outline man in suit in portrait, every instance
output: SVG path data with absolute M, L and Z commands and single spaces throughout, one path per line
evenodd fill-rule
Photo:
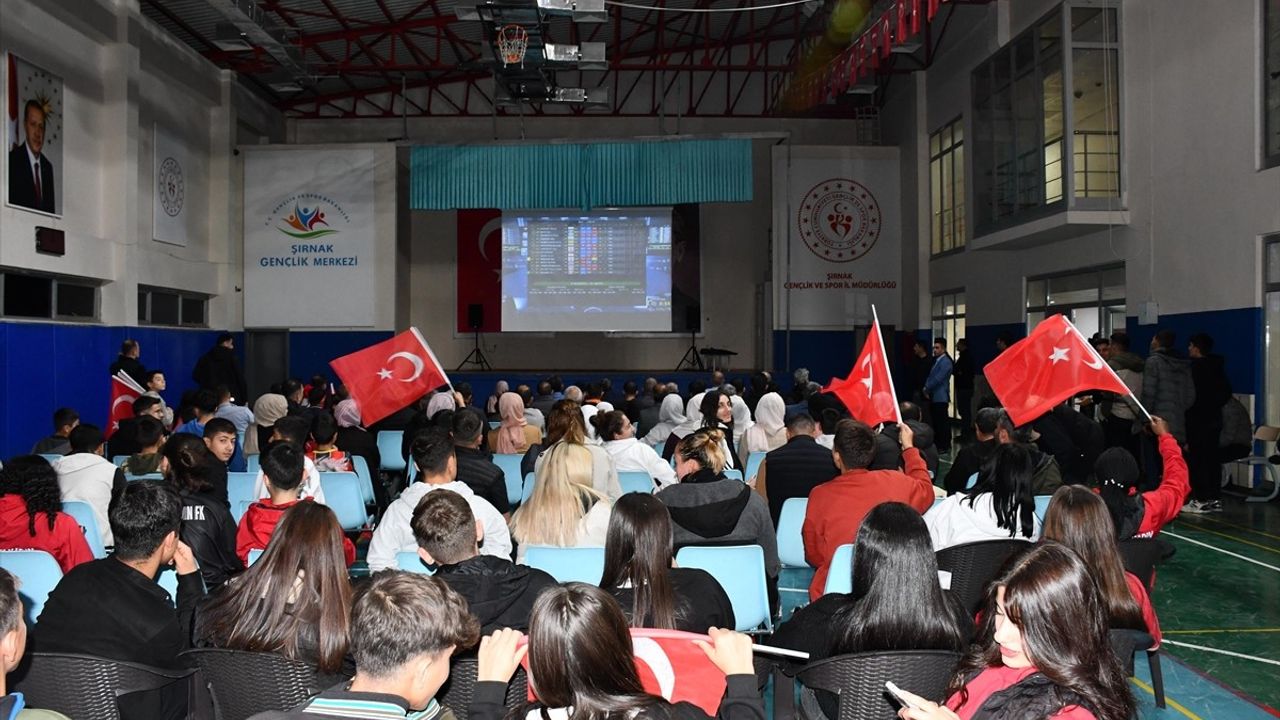
M 13 148 L 9 154 L 9 204 L 50 213 L 55 213 L 55 199 L 53 167 L 48 158 L 42 154 L 44 139 L 46 113 L 41 104 L 34 100 L 28 100 L 24 107 L 23 124 L 26 142 Z

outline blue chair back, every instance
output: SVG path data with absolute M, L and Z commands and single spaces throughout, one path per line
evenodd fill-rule
M 402 571 L 432 575 L 436 571 L 424 563 L 415 551 L 401 551 L 396 554 L 396 564 L 398 569 Z
M 654 482 L 648 472 L 642 471 L 618 471 L 619 482 L 624 494 L 634 492 L 648 494 L 654 493 Z
M 355 455 L 351 455 L 353 470 L 360 480 L 362 496 L 366 505 L 374 505 L 376 501 L 373 486 L 373 479 L 366 460 L 363 456 Z
M 0 550 L 0 566 L 21 580 L 18 591 L 24 607 L 24 616 L 28 624 L 35 624 L 50 593 L 62 578 L 62 571 L 53 556 L 46 552 L 38 550 Z
M 112 463 L 118 467 L 122 467 L 127 460 L 131 456 L 127 455 L 116 455 L 112 457 Z
M 256 472 L 227 472 L 227 485 L 228 499 L 231 511 L 237 524 L 249 506 L 256 502 L 258 498 L 254 492 L 257 474 Z
M 354 472 L 326 472 L 320 474 L 321 485 L 325 498 L 325 504 L 333 510 L 344 531 L 354 531 L 368 527 L 369 521 L 360 487 L 360 480 Z
M 762 627 L 771 632 L 773 627 L 769 604 L 763 550 L 757 545 L 737 546 L 690 546 L 682 548 L 677 554 L 676 561 L 680 567 L 702 569 L 712 575 L 720 584 L 730 599 L 734 612 L 737 631 L 751 631 Z
M 260 471 L 260 454 L 254 454 L 246 456 L 246 471 L 249 472 L 256 473 Z
M 790 498 L 785 500 L 779 516 L 777 528 L 777 544 L 779 559 L 784 567 L 804 568 L 809 566 L 805 557 L 802 533 L 802 527 L 807 508 L 807 498 Z
M 600 583 L 604 567 L 604 547 L 575 547 L 531 546 L 526 549 L 525 563 L 548 573 L 559 582 L 583 582 L 595 585 Z
M 768 453 L 760 451 L 750 453 L 746 461 L 745 476 L 748 480 L 757 474 L 760 466 Z
M 930 509 L 937 506 L 943 502 L 947 498 L 943 497 L 941 498 L 935 497 L 932 504 Z
M 491 420 L 487 422 L 490 430 L 495 430 L 501 427 L 501 421 L 495 421 Z
M 832 558 L 824 588 L 824 594 L 842 593 L 846 594 L 852 592 L 852 567 L 854 546 L 849 543 L 838 546 Z
M 1043 523 L 1048 508 L 1052 497 L 1051 495 L 1037 495 L 1033 498 L 1035 505 L 1035 516 Z
M 263 554 L 264 550 L 255 548 L 250 550 L 247 555 L 247 566 L 252 566 Z
M 521 491 L 522 484 L 521 463 L 524 455 L 518 454 L 494 454 L 493 461 L 503 471 L 505 486 L 507 490 L 508 502 L 513 506 L 522 501 L 523 497 Z
M 528 501 L 532 494 L 535 482 L 535 473 L 531 472 L 525 475 L 523 479 L 523 484 L 520 499 L 520 503 L 522 504 Z
M 137 474 L 139 475 L 130 474 L 126 473 L 125 476 L 127 482 L 138 481 L 158 481 L 163 480 L 163 474 L 159 473 Z
M 726 479 L 734 479 L 744 483 L 745 480 L 741 469 L 735 468 L 724 468 L 723 473 Z
M 377 435 L 376 441 L 381 458 L 381 470 L 392 472 L 406 471 L 406 464 L 402 454 L 403 431 L 380 431 Z
M 969 490 L 976 486 L 978 479 L 979 473 L 975 472 L 976 473 L 971 474 L 967 481 L 966 480 L 965 490 Z
M 38 455 L 43 458 L 48 462 L 52 464 L 62 459 L 65 456 L 58 454 L 46 453 L 42 453 Z
M 62 506 L 62 511 L 74 519 L 84 533 L 86 541 L 95 559 L 100 559 L 106 557 L 106 552 L 102 540 L 96 517 L 90 505 L 81 501 L 63 501 Z

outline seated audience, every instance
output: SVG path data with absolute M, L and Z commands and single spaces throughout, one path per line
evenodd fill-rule
M 127 475 L 143 475 L 164 472 L 164 459 L 161 451 L 165 438 L 164 430 L 160 421 L 152 417 L 146 416 L 137 419 L 134 429 L 138 451 L 127 459 L 121 467 Z
M 849 653 L 900 650 L 947 650 L 963 652 L 974 625 L 961 604 L 941 588 L 935 556 L 926 527 L 918 512 L 903 503 L 887 502 L 876 506 L 868 513 L 857 531 L 852 564 L 852 594 L 827 594 L 799 610 L 776 630 L 770 641 L 777 645 L 810 653 L 810 661 Z
M 1032 490 L 1033 495 L 1051 495 L 1063 484 L 1061 471 L 1055 458 L 1051 455 L 1042 451 L 1033 444 L 1038 436 L 1030 425 L 1015 427 L 1007 412 L 1001 408 L 995 436 L 1001 445 L 1017 443 L 1028 446 L 1033 467 Z
M 109 440 L 109 449 L 111 456 L 130 455 L 140 454 L 144 446 L 139 443 L 137 436 L 137 427 L 143 418 L 150 417 L 159 420 L 161 413 L 162 402 L 157 398 L 144 395 L 139 397 L 132 403 L 133 417 L 120 420 Z
M 1011 538 L 1034 540 L 1040 536 L 1040 520 L 1036 515 L 1031 485 L 1033 469 L 1031 449 L 1018 443 L 999 446 L 980 474 L 974 489 L 947 497 L 925 513 L 925 520 L 931 535 L 935 551 L 966 543 Z
M 37 454 L 66 455 L 71 453 L 69 438 L 71 431 L 79 425 L 80 421 L 78 412 L 71 408 L 64 408 L 57 409 L 53 416 L 53 423 L 54 431 L 52 435 L 41 440 L 32 448 L 31 454 Z
M 785 500 L 792 498 L 808 498 L 812 489 L 839 475 L 831 449 L 819 445 L 816 440 L 820 430 L 812 417 L 803 412 L 789 417 L 786 425 L 787 443 L 769 452 L 757 471 L 754 484 L 756 492 L 767 500 L 772 521 L 776 527 Z
M 685 406 L 682 420 L 672 428 L 663 446 L 661 454 L 664 460 L 670 460 L 674 454 L 675 448 L 685 437 L 704 426 L 704 420 L 701 405 L 705 395 L 705 391 L 700 391 L 689 399 Z M 695 384 L 701 384 L 699 381 L 690 382 L 690 391 L 691 393 Z
M 1105 503 L 1085 486 L 1067 485 L 1056 491 L 1046 513 L 1042 540 L 1059 542 L 1079 555 L 1098 585 L 1110 628 L 1146 630 L 1159 646 L 1161 633 L 1157 616 L 1142 580 L 1125 570 L 1118 549 L 1114 529 Z
M 1043 543 L 1009 564 L 993 583 L 975 643 L 954 672 L 944 707 L 907 692 L 916 709 L 904 709 L 899 716 L 908 720 L 949 720 L 975 718 L 1052 718 L 1056 720 L 1127 720 L 1135 716 L 1135 704 L 1129 684 L 1109 643 L 1107 613 L 1086 565 L 1073 552 L 1056 543 Z
M 483 538 L 483 526 L 477 521 L 465 498 L 455 493 L 437 492 L 425 495 L 414 510 L 411 523 L 421 561 L 436 567 L 435 576 L 443 580 L 466 600 L 470 611 L 479 621 L 483 633 L 505 628 L 527 630 L 529 615 L 535 599 L 542 590 L 556 584 L 556 580 L 542 570 L 512 563 L 508 558 L 479 555 L 478 543 Z
M 324 675 L 344 675 L 344 660 L 348 649 L 351 590 L 344 553 L 345 537 L 332 509 L 305 500 L 276 515 L 277 525 L 263 554 L 239 577 L 200 609 L 196 619 L 194 637 L 197 646 L 256 652 L 275 653 L 316 667 Z M 288 445 L 276 445 L 263 460 L 264 464 L 293 464 L 298 481 L 301 476 L 300 450 Z
M 517 393 L 505 392 L 499 398 L 497 404 L 501 423 L 500 427 L 488 431 L 488 445 L 494 452 L 502 454 L 524 454 L 531 445 L 538 444 L 542 438 L 542 433 L 538 428 L 529 424 L 525 417 L 525 407 L 523 401 Z
M 478 410 L 463 402 L 462 394 L 455 391 L 434 393 L 427 396 L 424 409 L 414 414 L 405 426 L 402 437 L 401 450 L 402 456 L 406 458 L 406 462 L 410 461 L 412 443 L 418 432 L 430 427 L 441 427 L 447 430 L 451 428 L 452 418 L 457 411 L 468 408 Z M 481 439 L 476 445 L 487 455 L 489 451 Z M 482 427 L 485 425 L 482 418 Z
M 217 496 L 208 479 L 208 450 L 200 438 L 186 433 L 175 433 L 165 445 L 164 453 L 168 467 L 166 481 L 179 494 L 182 504 L 182 524 L 180 536 L 193 553 L 199 563 L 206 586 L 211 590 L 218 588 L 231 577 L 243 570 L 244 565 L 236 555 L 236 525 L 224 499 Z
M 588 442 L 585 425 L 578 404 L 571 400 L 561 400 L 556 403 L 548 415 L 547 434 L 542 444 L 529 447 L 521 464 L 522 477 L 539 471 L 549 449 L 559 443 L 580 445 L 586 447 L 592 458 L 592 486 L 599 492 L 614 500 L 622 494 L 616 467 L 612 458 L 602 445 Z
M 810 586 L 810 598 L 815 601 L 822 595 L 833 554 L 839 545 L 853 542 L 863 518 L 873 508 L 883 502 L 904 502 L 920 513 L 931 507 L 935 494 L 923 458 L 913 444 L 914 434 L 908 425 L 898 425 L 905 470 L 868 470 L 876 448 L 875 433 L 867 425 L 847 419 L 839 422 L 836 428 L 833 456 L 840 475 L 816 487 L 811 491 L 802 530 L 806 560 L 818 569 Z
M 495 382 L 494 391 L 486 400 L 484 412 L 487 419 L 498 420 L 500 415 L 499 406 L 500 397 L 511 389 L 507 380 L 499 380 Z
M 417 478 L 387 509 L 376 528 L 368 548 L 367 561 L 372 572 L 396 567 L 396 554 L 402 551 L 415 552 L 418 546 L 413 534 L 411 523 L 413 513 L 423 496 L 432 491 L 452 491 L 464 497 L 482 526 L 484 534 L 480 544 L 481 554 L 510 559 L 512 550 L 511 536 L 506 522 L 498 511 L 487 501 L 475 494 L 468 485 L 456 480 L 457 463 L 453 444 L 447 432 L 438 428 L 431 428 L 419 433 L 414 439 L 412 447 L 412 459 L 418 470 Z
M 537 471 L 532 496 L 513 514 L 511 522 L 511 536 L 517 544 L 516 562 L 523 563 L 529 545 L 541 545 L 563 547 L 604 547 L 609 522 L 610 500 L 592 486 L 592 456 L 585 446 L 562 442 L 554 445 L 543 454 L 545 458 Z
M 685 421 L 684 408 L 684 402 L 677 391 L 664 391 L 659 402 L 652 408 L 647 408 L 641 412 L 642 418 L 642 425 L 648 429 L 643 438 L 644 443 L 655 448 L 665 448 L 666 443 L 674 429 Z M 657 415 L 652 420 L 649 415 Z
M 247 567 L 249 551 L 256 549 L 265 549 L 283 515 L 291 508 L 300 503 L 313 501 L 300 499 L 300 491 L 306 473 L 303 453 L 299 447 L 291 443 L 281 442 L 275 444 L 262 456 L 261 463 L 269 498 L 255 502 L 246 509 L 239 523 L 236 534 L 236 555 Z M 342 543 L 347 567 L 353 564 L 356 556 L 355 546 L 348 537 L 342 536 Z
M 366 430 L 362 425 L 359 407 L 354 399 L 345 399 L 337 403 L 334 408 L 334 418 L 338 426 L 335 442 L 336 447 L 347 455 L 363 457 L 369 470 L 375 477 L 381 466 L 381 457 L 377 444 L 376 437 Z M 375 491 L 379 490 L 380 483 L 375 482 Z M 380 506 L 386 505 L 380 501 Z
M 658 492 L 655 496 L 667 506 L 674 524 L 673 538 L 676 548 L 698 545 L 759 545 L 763 551 L 771 605 L 776 605 L 777 578 L 780 567 L 777 551 L 776 535 L 766 502 L 743 482 L 725 478 L 723 471 L 726 463 L 722 430 L 705 428 L 684 437 L 678 444 L 675 451 L 677 462 L 675 470 L 681 481 Z
M 538 704 L 508 713 L 504 703 L 506 687 L 527 651 L 516 646 L 521 634 L 507 629 L 484 638 L 480 645 L 477 683 L 469 714 L 471 720 L 501 720 L 505 717 L 556 717 L 627 718 L 634 720 L 707 720 L 710 716 L 689 702 L 671 703 L 644 690 L 638 674 L 626 619 L 617 602 L 603 590 L 581 582 L 548 589 L 537 598 L 531 618 L 527 649 L 528 674 L 537 687 Z M 715 666 L 727 676 L 727 687 L 717 715 L 722 720 L 764 720 L 764 704 L 756 685 L 750 637 L 712 627 L 709 641 L 695 641 Z
M 0 471 L 0 550 L 43 550 L 53 556 L 64 574 L 79 564 L 91 561 L 93 557 L 82 530 L 75 519 L 63 513 L 57 474 L 45 459 L 37 455 L 13 457 Z
M 259 397 L 253 407 L 254 422 L 246 429 L 245 451 L 247 455 L 260 454 L 270 442 L 274 431 L 274 424 L 280 419 L 288 416 L 288 401 L 284 396 L 277 393 L 268 393 Z
M 543 380 L 538 383 L 537 388 L 536 395 L 533 399 L 531 407 L 538 410 L 545 416 L 549 414 L 552 407 L 559 399 L 554 394 L 550 380 Z
M 199 437 L 203 436 L 205 424 L 214 417 L 218 404 L 218 399 L 214 390 L 202 389 L 194 393 L 191 399 L 191 406 L 195 412 L 195 418 L 174 428 L 174 433 L 187 433 Z
M 921 408 L 912 402 L 901 402 L 900 407 L 902 422 L 908 425 L 914 434 L 913 444 L 919 451 L 924 460 L 931 477 L 936 477 L 940 463 L 933 425 L 924 422 Z M 885 424 L 876 437 L 877 445 L 875 457 L 868 469 L 872 470 L 895 469 L 903 469 L 902 448 L 898 441 L 898 430 L 895 424 Z
M 686 413 L 687 418 L 697 417 L 698 429 L 705 428 L 719 430 L 721 434 L 719 442 L 725 461 L 724 467 L 742 469 L 742 464 L 737 454 L 732 440 L 733 432 L 732 402 L 729 396 L 714 388 L 697 397 L 699 407 L 696 413 Z M 678 436 L 681 440 L 689 434 L 680 435 L 678 431 L 673 431 L 672 437 L 668 439 L 667 445 L 673 449 L 679 440 L 674 439 Z M 664 451 L 664 459 L 669 459 L 672 454 Z
M 545 416 L 542 411 L 532 406 L 533 396 L 531 391 L 528 385 L 519 385 L 516 391 L 523 403 L 523 416 L 528 425 L 538 430 L 539 434 L 538 440 L 541 440 L 542 433 L 545 428 Z
M 312 423 L 311 432 L 312 445 L 310 450 L 306 452 L 306 457 L 312 460 L 319 472 L 353 472 L 355 468 L 346 453 L 336 447 L 337 423 L 333 416 L 325 412 L 316 415 Z
M 966 490 L 971 477 L 980 471 L 982 466 L 992 455 L 999 444 L 996 435 L 1001 411 L 997 408 L 981 408 L 976 413 L 973 425 L 975 436 L 975 442 L 966 445 L 957 452 L 943 483 L 948 494 L 954 494 Z
M 159 409 L 155 417 L 160 420 L 167 429 L 174 426 L 174 412 L 172 408 L 167 406 L 161 394 L 167 387 L 166 377 L 162 370 L 154 369 L 149 369 L 146 374 L 146 382 L 142 384 L 146 391 L 142 396 L 155 398 L 160 401 Z
M 104 446 L 103 436 L 98 427 L 90 424 L 75 426 L 69 437 L 70 453 L 54 462 L 53 466 L 58 475 L 58 483 L 63 501 L 83 501 L 93 509 L 104 547 L 113 546 L 113 537 L 108 518 L 108 508 L 124 489 L 126 482 L 123 470 L 117 467 L 103 456 Z
M 603 441 L 603 446 L 613 460 L 617 471 L 638 471 L 647 473 L 658 489 L 676 483 L 675 471 L 669 463 L 663 460 L 651 447 L 640 442 L 635 437 L 635 427 L 623 411 L 615 410 L 597 414 L 591 419 L 596 427 L 597 436 Z
M 451 712 L 442 709 L 433 697 L 449 677 L 450 659 L 455 651 L 473 646 L 478 636 L 478 624 L 466 609 L 465 601 L 441 580 L 423 574 L 392 572 L 378 574 L 358 592 L 352 607 L 350 625 L 350 649 L 355 661 L 355 678 L 338 684 L 289 711 L 257 713 L 251 720 L 314 720 L 356 718 L 412 718 L 419 720 L 454 718 Z
M 605 548 L 605 564 L 600 586 L 617 598 L 632 627 L 672 629 L 705 634 L 710 627 L 734 627 L 736 623 L 731 602 L 720 584 L 703 569 L 675 567 L 671 518 L 666 506 L 654 496 L 641 493 L 627 493 L 617 500 L 611 514 Z
M 1151 431 L 1155 434 L 1163 464 L 1162 478 L 1157 489 L 1145 492 L 1137 492 L 1140 474 L 1137 462 L 1125 448 L 1109 448 L 1100 455 L 1094 467 L 1094 474 L 1102 500 L 1106 503 L 1118 539 L 1154 537 L 1170 521 L 1176 517 L 1190 493 L 1188 467 L 1177 441 L 1171 433 L 1167 421 L 1154 416 L 1150 424 Z
M 238 472 L 245 472 L 248 467 L 233 423 L 229 419 L 213 417 L 205 423 L 202 436 L 209 451 L 225 471 Z
M 754 425 L 746 430 L 742 437 L 742 454 L 749 457 L 752 453 L 759 452 L 767 453 L 783 446 L 788 441 L 788 434 L 785 422 L 785 404 L 779 393 L 766 393 L 760 400 L 756 407 Z
M 27 641 L 27 626 L 23 618 L 23 604 L 18 592 L 21 583 L 19 579 L 4 569 L 0 569 L 0 717 L 9 720 L 70 720 L 64 714 L 28 708 L 22 693 L 7 694 L 6 676 L 20 664 L 25 653 Z
M 262 448 L 263 453 L 273 444 L 279 442 L 289 442 L 300 448 L 305 447 L 309 438 L 311 423 L 310 419 L 297 416 L 286 416 L 275 421 L 268 441 Z M 313 499 L 317 502 L 324 504 L 324 495 L 319 473 L 313 461 L 305 457 L 304 461 L 307 471 L 307 476 L 301 488 L 301 497 Z M 268 498 L 268 493 L 264 484 L 265 476 L 260 468 L 255 483 L 255 495 L 260 498 Z
M 742 437 L 754 424 L 750 410 L 741 396 L 733 385 L 725 385 L 722 392 L 730 397 L 734 448 L 740 448 Z M 740 453 L 744 463 L 747 453 Z
M 492 461 L 492 456 L 483 448 L 485 421 L 479 410 L 472 408 L 462 408 L 452 414 L 452 432 L 457 465 L 457 480 L 467 485 L 478 496 L 486 500 L 504 516 L 509 518 L 511 510 L 506 488 L 504 471 Z
M 215 411 L 215 417 L 227 419 L 232 423 L 237 433 L 247 433 L 249 427 L 255 420 L 253 413 L 248 407 L 236 404 L 229 387 L 221 384 L 215 391 L 219 399 L 219 403 Z

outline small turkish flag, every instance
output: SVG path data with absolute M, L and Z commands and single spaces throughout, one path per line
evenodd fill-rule
M 450 382 L 441 365 L 417 329 L 411 328 L 392 338 L 351 354 L 333 360 L 329 364 L 345 385 L 360 409 L 361 420 L 367 426 L 407 406 L 425 394 Z
M 1014 423 L 1019 426 L 1036 419 L 1075 394 L 1088 390 L 1103 390 L 1127 396 L 1130 390 L 1064 315 L 1056 315 L 1041 321 L 1027 338 L 1014 344 L 984 368 L 984 375 Z
M 878 319 L 873 325 L 862 350 L 848 376 L 844 380 L 833 379 L 822 391 L 834 393 L 848 409 L 854 418 L 870 426 L 887 422 L 898 423 L 899 413 L 896 396 L 888 370 Z
M 134 417 L 133 403 L 144 391 L 130 378 L 122 371 L 111 377 L 111 403 L 109 413 L 109 421 L 104 435 L 108 440 L 119 427 L 120 421 Z

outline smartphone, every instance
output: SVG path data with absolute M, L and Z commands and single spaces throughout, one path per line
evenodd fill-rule
M 908 698 L 904 692 L 891 681 L 886 681 L 885 685 L 890 694 L 901 704 L 905 707 L 913 709 L 924 709 L 919 705 Z

